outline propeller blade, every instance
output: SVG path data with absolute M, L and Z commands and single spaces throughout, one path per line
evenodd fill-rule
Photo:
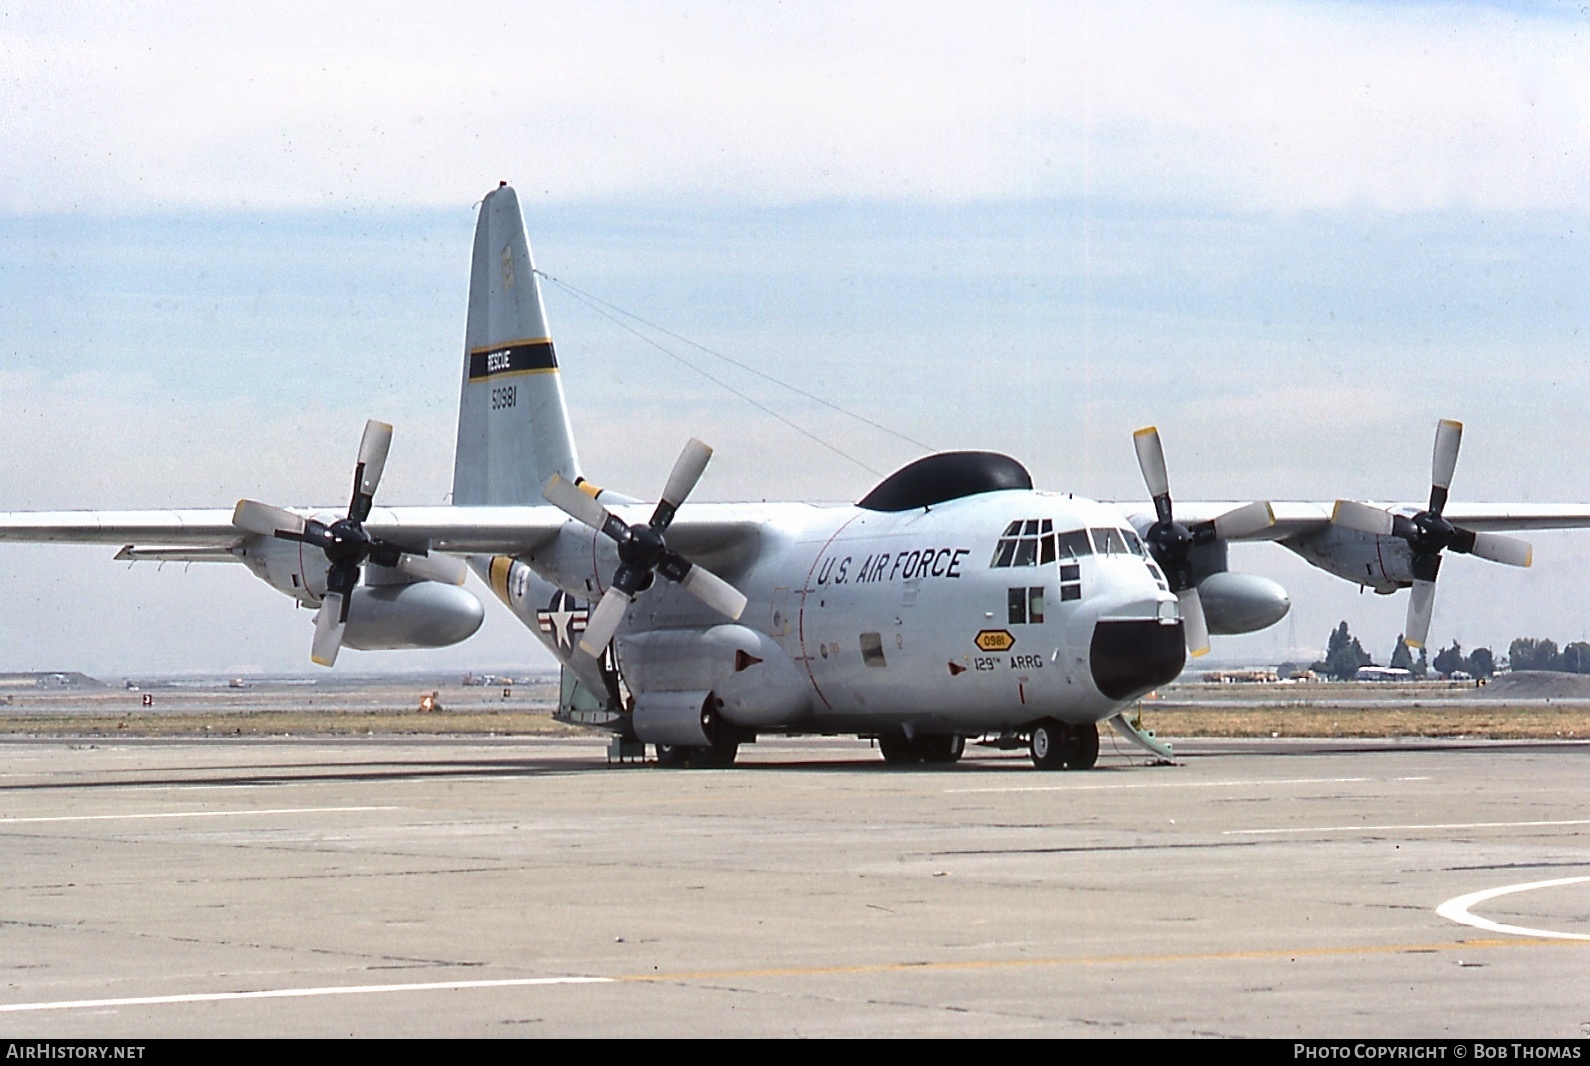
M 393 434 L 393 425 L 369 419 L 366 425 L 358 453 L 358 462 L 362 469 L 355 492 L 366 497 L 373 497 L 379 484 L 389 452 Z
M 1162 445 L 1157 428 L 1151 426 L 1137 430 L 1134 434 L 1134 444 L 1140 468 L 1146 484 L 1157 505 L 1160 499 L 1169 495 L 1168 474 Z
M 315 630 L 312 647 L 312 662 L 329 668 L 334 665 L 342 642 L 345 626 L 343 617 L 344 597 L 337 593 L 328 593 L 323 599 L 315 620 Z
M 287 510 L 244 498 L 237 503 L 232 520 L 233 525 L 248 532 L 264 536 L 273 536 L 280 532 L 301 536 L 305 527 L 305 519 Z
M 1474 533 L 1474 545 L 1469 550 L 1469 554 L 1491 561 L 1519 567 L 1529 567 L 1532 563 L 1532 546 L 1527 542 L 1516 538 L 1490 533 Z
M 1461 422 L 1443 419 L 1438 423 L 1432 463 L 1432 488 L 1441 490 L 1443 505 L 1445 495 L 1449 490 L 1457 461 L 1463 428 Z M 1431 510 L 1438 514 L 1442 512 L 1435 504 L 1435 497 L 1433 493 Z
M 419 580 L 426 580 L 461 586 L 466 580 L 468 568 L 464 561 L 455 557 L 436 554 L 422 555 L 403 553 L 398 557 L 396 569 Z
M 677 510 L 695 487 L 713 453 L 713 449 L 698 439 L 692 438 L 687 444 L 676 461 L 663 490 L 661 501 L 667 503 L 672 509 Z
M 1268 501 L 1259 501 L 1235 509 L 1217 517 L 1213 520 L 1216 536 L 1223 540 L 1238 539 L 1256 534 L 1272 527 L 1275 523 L 1273 508 Z
M 680 581 L 681 586 L 704 603 L 733 620 L 739 619 L 747 603 L 747 598 L 730 584 L 699 565 L 692 565 Z
M 1432 618 L 1435 584 L 1434 580 L 1415 580 L 1412 588 L 1407 616 L 1405 642 L 1408 646 L 1417 649 L 1425 647 Z
M 613 637 L 628 608 L 630 597 L 619 589 L 610 586 L 595 609 L 589 614 L 586 628 L 579 644 L 581 650 L 594 658 L 600 656 Z
M 595 530 L 602 530 L 611 517 L 610 512 L 592 497 L 577 486 L 555 473 L 544 487 L 543 498 L 576 520 Z
M 1184 629 L 1184 633 L 1189 655 L 1195 658 L 1206 654 L 1210 651 L 1209 636 L 1206 619 L 1196 587 L 1191 587 L 1177 593 Z
M 1337 500 L 1331 516 L 1332 524 L 1363 533 L 1387 536 L 1392 535 L 1394 524 L 1394 516 L 1386 510 L 1349 500 Z

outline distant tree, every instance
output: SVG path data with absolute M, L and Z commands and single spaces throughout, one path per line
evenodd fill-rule
M 1347 622 L 1343 620 L 1328 640 L 1326 657 L 1321 664 L 1325 673 L 1340 680 L 1351 680 L 1361 666 L 1373 665 L 1373 659 L 1362 647 L 1359 641 L 1350 634 Z
M 1460 644 L 1455 641 L 1453 645 L 1438 652 L 1431 664 L 1437 673 L 1444 677 L 1448 677 L 1460 671 L 1468 671 L 1469 664 L 1462 652 Z
M 1412 672 L 1417 679 L 1423 680 L 1428 677 L 1430 666 L 1426 649 L 1420 647 L 1419 656 L 1412 669 Z
M 1411 651 L 1405 640 L 1404 635 L 1400 635 L 1389 661 L 1389 667 L 1412 671 L 1414 665 Z
M 1581 641 L 1569 643 L 1563 650 L 1560 659 L 1560 669 L 1565 671 L 1584 674 L 1590 672 L 1590 643 Z
M 1548 671 L 1561 669 L 1561 658 L 1557 647 L 1551 639 L 1517 638 L 1510 645 L 1508 657 L 1513 671 Z
M 1487 648 L 1481 647 L 1475 649 L 1468 657 L 1468 669 L 1472 676 L 1479 678 L 1489 678 L 1495 675 L 1496 666 L 1492 651 Z

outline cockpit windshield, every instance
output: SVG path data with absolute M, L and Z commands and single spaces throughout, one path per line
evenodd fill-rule
M 1052 519 L 1020 519 L 1009 523 L 997 544 L 990 562 L 992 568 L 1027 567 L 1083 558 L 1090 555 L 1132 555 L 1147 559 L 1149 555 L 1138 535 L 1129 528 L 1100 527 L 1087 530 L 1081 529 L 1055 533 Z

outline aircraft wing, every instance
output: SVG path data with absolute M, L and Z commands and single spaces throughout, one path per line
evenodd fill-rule
M 0 542 L 116 545 L 121 549 L 120 558 L 177 561 L 222 560 L 249 535 L 232 524 L 233 509 L 187 510 L 18 512 L 0 512 Z M 430 545 L 430 549 L 455 554 L 519 554 L 548 545 L 571 520 L 549 504 L 534 506 L 431 506 L 374 508 L 363 524 L 371 534 L 397 544 Z M 759 508 L 740 505 L 695 504 L 685 509 L 669 530 L 669 542 L 688 557 L 729 569 L 753 555 L 766 517 Z M 330 521 L 342 516 L 346 507 L 292 508 L 297 513 Z M 614 507 L 614 512 L 627 522 L 643 522 L 650 516 L 650 506 Z
M 124 545 L 140 543 L 170 547 L 227 548 L 238 545 L 247 534 L 232 526 L 232 510 L 206 509 L 198 510 L 97 511 L 22 512 L 0 513 L 0 541 Z
M 1446 505 L 1444 517 L 1457 526 L 1479 532 L 1496 532 L 1590 528 L 1590 504 L 1506 503 L 1464 504 L 1455 502 Z M 1275 541 L 1322 530 L 1329 524 L 1336 503 L 1332 501 L 1271 501 L 1276 524 L 1269 528 L 1238 539 Z M 1207 521 L 1252 501 L 1177 501 L 1175 505 L 1176 519 L 1188 525 Z M 1150 524 L 1156 519 L 1152 503 L 1117 505 L 1138 525 Z M 1425 510 L 1426 502 L 1395 504 L 1373 503 L 1378 507 L 1411 515 Z
M 364 525 L 373 535 L 399 543 L 430 543 L 432 549 L 455 554 L 519 554 L 548 545 L 566 526 L 584 536 L 594 535 L 553 506 L 462 506 L 374 508 Z M 667 531 L 668 544 L 694 561 L 710 566 L 709 559 L 718 559 L 725 568 L 749 558 L 757 546 L 766 516 L 755 505 L 691 504 L 682 509 Z M 644 523 L 652 515 L 652 504 L 635 504 L 610 507 L 611 512 L 628 524 Z
M 1294 535 L 1320 530 L 1329 525 L 1335 502 L 1272 501 L 1271 506 L 1275 519 L 1273 526 L 1236 539 L 1263 541 L 1281 540 Z M 1223 514 L 1248 505 L 1253 501 L 1184 501 L 1176 500 L 1174 504 L 1176 520 L 1187 525 L 1210 521 Z M 1142 530 L 1156 521 L 1154 504 L 1144 503 L 1116 504 L 1135 526 Z
M 24 512 L 0 513 L 0 541 L 45 543 L 106 544 L 131 547 L 127 558 L 154 558 L 161 549 L 188 549 L 187 554 L 210 555 L 238 546 L 249 534 L 232 524 L 233 509 L 185 510 Z M 551 506 L 517 507 L 436 507 L 375 508 L 364 524 L 372 534 L 400 543 L 431 544 L 434 549 L 456 553 L 516 553 L 547 544 L 568 520 Z M 328 521 L 341 517 L 346 507 L 294 508 L 294 512 Z
M 1590 505 L 1578 504 L 1507 503 L 1487 504 L 1449 503 L 1444 510 L 1444 517 L 1457 526 L 1479 532 L 1494 532 L 1590 528 Z M 1411 514 L 1424 510 L 1426 503 L 1392 507 Z

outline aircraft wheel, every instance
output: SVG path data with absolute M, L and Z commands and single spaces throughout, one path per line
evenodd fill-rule
M 922 761 L 922 752 L 917 744 L 902 732 L 880 733 L 877 738 L 879 749 L 886 763 L 893 765 L 909 765 Z
M 732 767 L 737 757 L 739 741 L 718 739 L 709 747 L 656 744 L 657 766 L 665 768 L 690 768 L 703 769 Z
M 957 736 L 934 736 L 918 738 L 917 744 L 923 761 L 930 764 L 952 764 L 958 761 L 964 753 L 965 737 Z
M 677 745 L 655 744 L 657 766 L 664 768 L 683 768 L 690 764 L 689 756 L 692 749 Z
M 1036 768 L 1046 770 L 1064 769 L 1066 763 L 1066 752 L 1071 730 L 1063 723 L 1053 719 L 1044 719 L 1032 727 L 1029 742 L 1030 756 Z
M 730 768 L 736 760 L 739 744 L 738 740 L 725 741 L 718 738 L 710 747 L 690 749 L 691 754 L 690 765 L 696 768 Z
M 1087 770 L 1095 766 L 1099 752 L 1099 736 L 1097 724 L 1070 726 L 1068 741 L 1066 745 L 1066 768 L 1073 770 Z

